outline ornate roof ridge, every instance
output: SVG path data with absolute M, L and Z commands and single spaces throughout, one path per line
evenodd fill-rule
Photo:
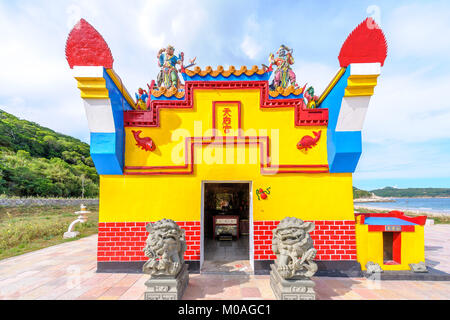
M 388 47 L 384 33 L 374 20 L 369 17 L 359 24 L 350 34 L 345 41 L 338 57 L 341 67 L 346 67 L 352 63 L 370 63 L 379 62 L 383 66 L 387 56 Z
M 251 76 L 255 74 L 262 75 L 268 70 L 264 66 L 261 70 L 256 64 L 249 69 L 245 66 L 241 66 L 239 70 L 234 66 L 230 66 L 228 70 L 225 70 L 223 66 L 219 65 L 216 70 L 213 70 L 211 66 L 207 66 L 204 71 L 198 66 L 193 69 L 195 70 L 184 69 L 184 73 L 190 77 L 197 75 L 203 77 L 209 75 L 213 77 L 216 77 L 220 75 L 224 77 L 228 77 L 232 75 L 236 76 L 240 76 L 244 74 L 248 76 Z
M 172 87 L 169 89 L 168 89 L 164 87 L 160 87 L 152 90 L 151 93 L 154 97 L 158 98 L 162 96 L 169 98 L 174 96 L 179 99 L 183 98 L 185 95 L 185 90 L 178 90 L 177 88 L 173 87 Z
M 80 19 L 78 23 L 74 26 L 69 35 L 66 42 L 66 49 L 65 47 L 66 58 L 71 69 L 75 66 L 102 66 L 108 69 L 112 69 L 114 60 L 109 47 L 104 39 L 98 31 L 84 19 Z
M 155 98 L 159 98 L 163 96 L 167 98 L 175 97 L 179 99 L 183 98 L 185 95 L 185 90 L 179 90 L 174 87 L 168 89 L 164 87 L 160 87 L 152 90 L 151 93 Z M 279 87 L 274 91 L 269 91 L 269 95 L 274 98 L 281 96 L 279 95 L 286 97 L 292 94 L 297 96 L 303 94 L 303 88 L 295 88 L 294 86 L 290 86 L 286 88 Z
M 285 97 L 289 96 L 291 94 L 295 95 L 299 95 L 303 93 L 303 88 L 296 88 L 292 85 L 286 88 L 281 87 L 277 87 L 275 91 L 269 91 L 269 95 L 274 98 L 279 97 L 277 96 L 281 95 Z

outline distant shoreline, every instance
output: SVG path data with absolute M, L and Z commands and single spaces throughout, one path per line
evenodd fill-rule
M 354 208 L 355 210 L 362 209 L 374 210 L 385 211 L 399 211 L 403 212 L 407 214 L 420 215 L 426 215 L 431 217 L 433 216 L 438 217 L 445 216 L 449 216 L 449 213 L 445 212 L 433 211 L 426 211 L 418 209 L 416 210 L 408 208 L 407 209 L 403 208 L 390 208 L 374 207 L 363 205 L 356 205 L 355 203 Z
M 369 198 L 358 198 L 354 199 L 354 203 L 358 203 L 373 202 L 394 202 L 396 201 L 391 198 L 377 197 L 373 197 Z
M 428 196 L 421 196 L 411 197 L 413 196 L 407 197 L 379 197 L 375 196 L 377 197 L 367 198 L 354 198 L 354 202 L 356 203 L 375 202 L 395 202 L 395 199 L 446 199 L 450 198 L 450 197 L 446 196 L 438 196 L 434 197 Z

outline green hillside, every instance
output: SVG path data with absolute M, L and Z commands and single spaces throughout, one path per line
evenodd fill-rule
M 450 197 L 450 188 L 410 188 L 402 189 L 390 187 L 386 187 L 382 189 L 371 190 L 376 195 L 382 197 Z
M 364 198 L 368 198 L 372 197 L 372 193 L 364 190 L 359 189 L 355 187 L 353 187 L 353 198 L 355 199 Z
M 98 197 L 98 183 L 99 179 L 89 152 L 90 146 L 75 138 L 57 133 L 52 130 L 29 121 L 19 119 L 12 115 L 0 110 L 0 195 L 26 197 L 30 196 L 49 197 L 81 197 L 83 193 L 85 197 Z

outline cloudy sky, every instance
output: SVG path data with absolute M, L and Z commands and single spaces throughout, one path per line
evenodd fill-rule
M 259 65 L 267 62 L 268 54 L 284 44 L 294 48 L 295 70 L 299 84 L 308 82 L 320 93 L 339 69 L 337 56 L 346 36 L 367 16 L 373 17 L 383 29 L 389 45 L 388 56 L 368 112 L 363 133 L 363 154 L 354 177 L 354 185 L 367 190 L 386 186 L 407 187 L 450 187 L 450 103 L 446 95 L 450 90 L 450 1 L 440 1 L 224 1 L 170 1 L 166 0 L 144 1 L 35 1 L 16 1 L 0 0 L 0 108 L 17 116 L 89 142 L 88 127 L 78 90 L 65 59 L 64 48 L 67 34 L 82 16 L 103 35 L 115 58 L 114 68 L 132 93 L 156 77 L 158 71 L 155 57 L 158 50 L 169 43 L 184 51 L 187 59 L 196 56 L 199 66 Z

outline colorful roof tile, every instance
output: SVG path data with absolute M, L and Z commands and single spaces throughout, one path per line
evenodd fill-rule
M 173 87 L 169 88 L 171 89 L 167 89 L 164 87 L 159 87 L 161 88 L 153 89 L 151 92 L 152 96 L 156 97 L 154 98 L 159 98 L 163 96 L 167 98 L 176 97 L 174 98 L 180 99 L 184 97 L 185 95 L 185 91 L 183 90 L 178 90 L 177 88 Z
M 295 88 L 294 86 L 290 86 L 286 88 L 281 87 L 277 87 L 275 91 L 269 91 L 269 95 L 274 98 L 275 98 L 281 95 L 281 96 L 286 97 L 292 94 L 296 96 L 301 95 L 303 92 L 303 88 Z

